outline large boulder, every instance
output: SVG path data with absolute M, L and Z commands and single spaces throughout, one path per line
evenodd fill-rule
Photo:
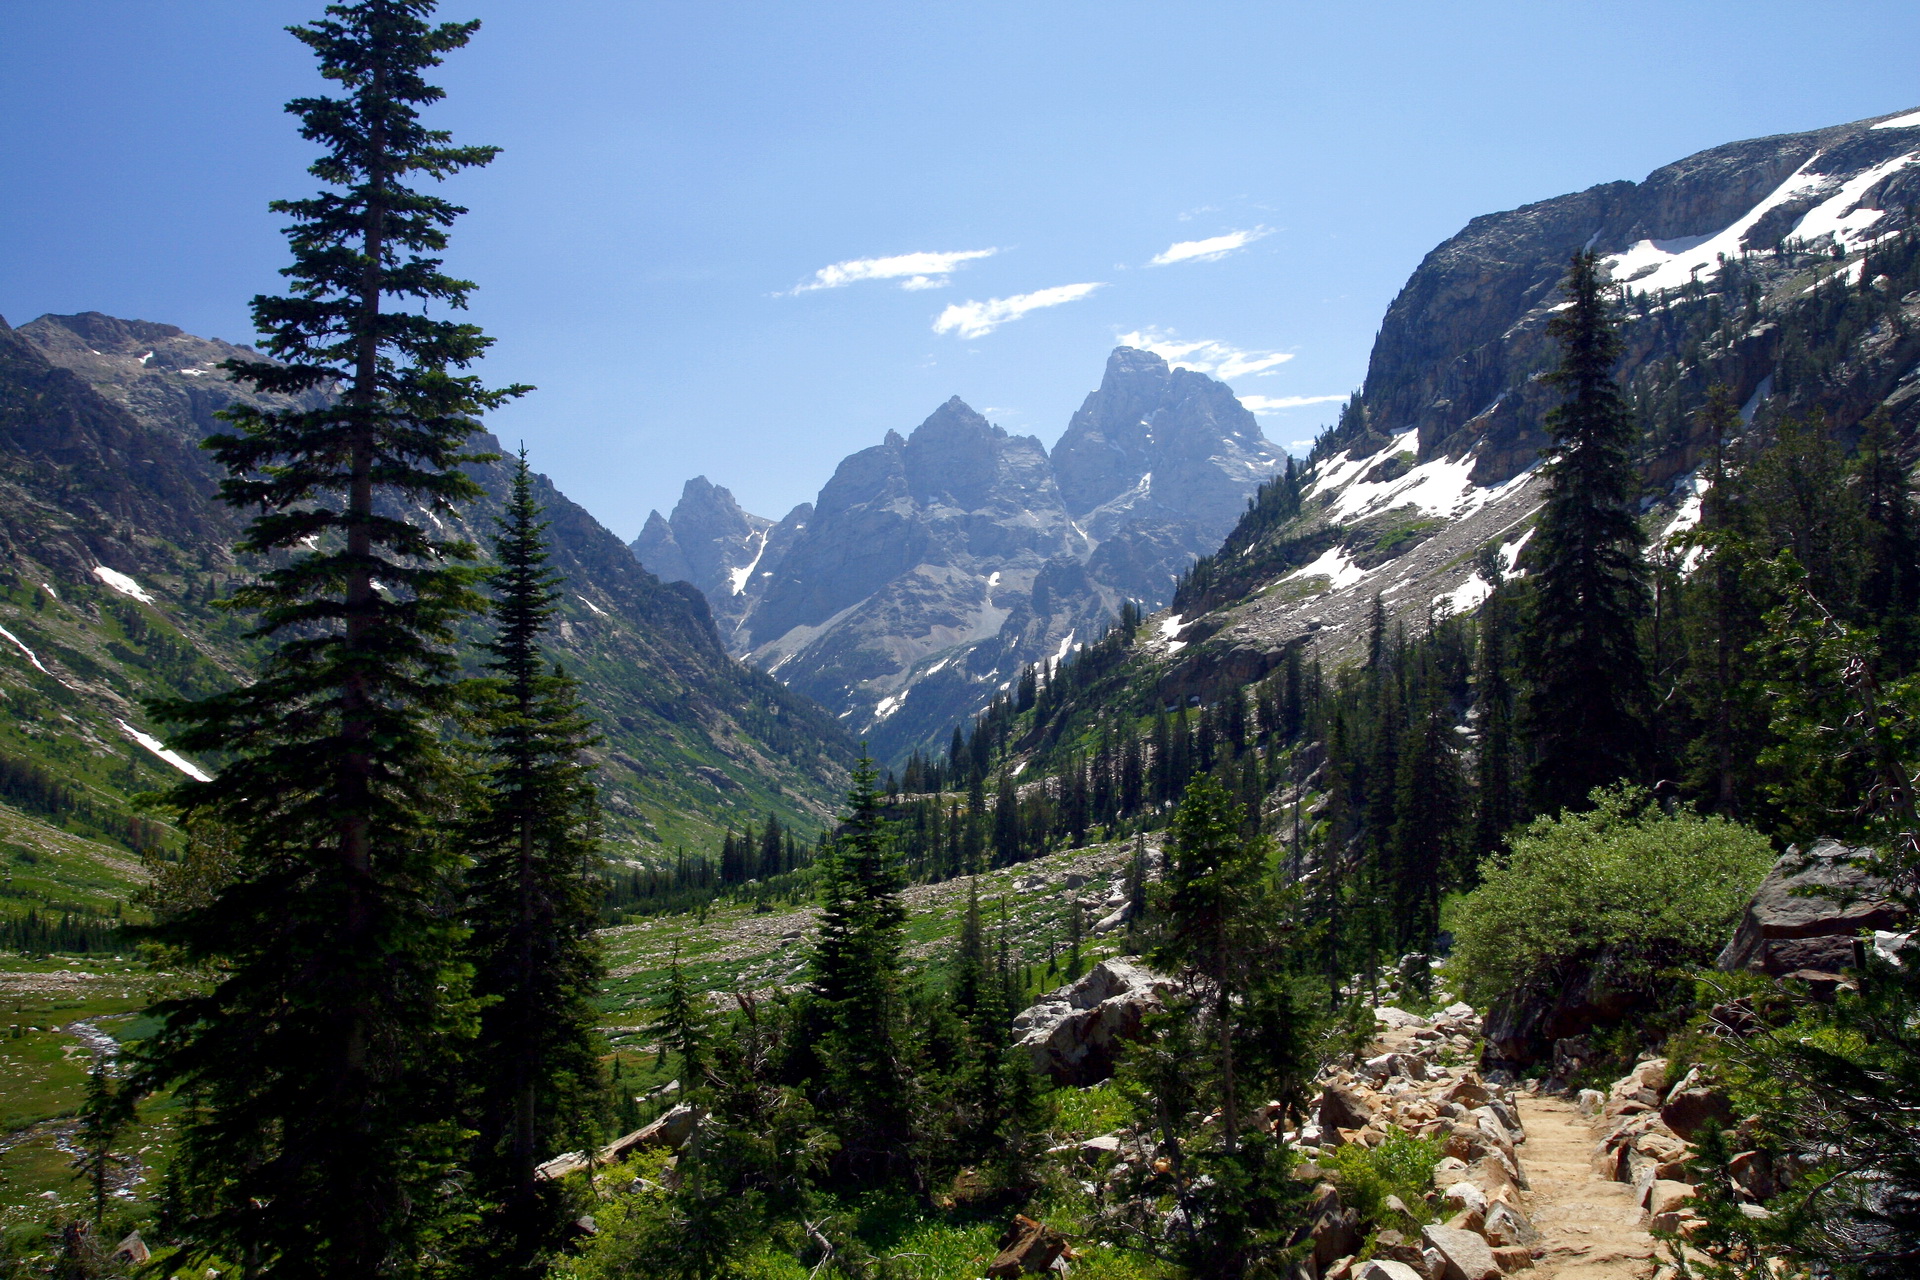
M 1034 1067 L 1058 1084 L 1081 1086 L 1096 1083 L 1111 1076 L 1119 1045 L 1141 1037 L 1145 1015 L 1160 1008 L 1162 996 L 1174 988 L 1173 981 L 1126 959 L 1111 959 L 1102 962 L 1082 978 L 1051 993 L 1015 1017 L 1012 1027 L 1019 1046 L 1029 1054 Z
M 1445 1226 L 1431 1225 L 1423 1228 L 1422 1237 L 1424 1245 L 1438 1253 L 1444 1262 L 1444 1280 L 1499 1280 L 1501 1272 L 1493 1257 L 1492 1250 L 1487 1240 L 1474 1232 Z
M 1823 838 L 1804 854 L 1791 847 L 1774 865 L 1746 909 L 1731 941 L 1718 957 L 1717 966 L 1724 971 L 1752 970 L 1777 977 L 1803 972 L 1837 974 L 1853 964 L 1854 940 L 1863 930 L 1889 930 L 1904 919 L 1900 908 L 1888 899 L 1885 884 L 1868 873 L 1861 862 L 1870 852 Z

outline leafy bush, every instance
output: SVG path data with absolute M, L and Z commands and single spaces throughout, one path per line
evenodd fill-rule
M 1431 1186 L 1433 1166 L 1445 1154 L 1439 1141 L 1414 1137 L 1395 1127 L 1377 1146 L 1345 1145 L 1322 1159 L 1342 1192 L 1345 1203 L 1359 1211 L 1364 1221 L 1404 1227 L 1406 1223 L 1388 1223 L 1387 1197 L 1396 1195 L 1407 1207 L 1417 1226 L 1435 1220 L 1423 1197 Z
M 1761 834 L 1722 818 L 1701 816 L 1687 807 L 1665 815 L 1643 789 L 1624 786 L 1593 792 L 1594 810 L 1534 820 L 1512 840 L 1511 852 L 1491 862 L 1480 886 L 1461 902 L 1456 917 L 1456 951 L 1448 972 L 1459 976 L 1464 997 L 1477 1005 L 1556 981 L 1571 965 L 1606 957 L 1611 984 L 1622 987 L 1643 983 L 1663 969 L 1708 963 L 1724 944 L 1748 898 L 1772 864 L 1773 850 Z

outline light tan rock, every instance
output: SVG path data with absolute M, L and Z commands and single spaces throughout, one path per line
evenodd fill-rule
M 1443 1280 L 1493 1280 L 1502 1274 L 1494 1259 L 1491 1247 L 1486 1240 L 1474 1232 L 1445 1226 L 1427 1226 L 1421 1234 L 1426 1247 L 1440 1254 L 1446 1264 Z
M 1495 1246 L 1491 1250 L 1496 1264 L 1505 1275 L 1533 1267 L 1534 1261 L 1531 1248 L 1524 1246 Z
M 1649 1185 L 1645 1204 L 1650 1214 L 1656 1217 L 1673 1212 L 1695 1196 L 1696 1188 L 1683 1182 L 1654 1180 Z

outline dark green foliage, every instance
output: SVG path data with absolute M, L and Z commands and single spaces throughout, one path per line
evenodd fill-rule
M 96 1050 L 89 1069 L 87 1090 L 74 1136 L 78 1153 L 70 1164 L 76 1176 L 87 1181 L 92 1224 L 96 1233 L 103 1230 L 108 1200 L 113 1188 L 114 1147 L 131 1120 L 131 1095 L 123 1095 L 114 1084 L 109 1056 Z
M 498 1206 L 489 1252 L 498 1271 L 537 1272 L 542 1251 L 558 1243 L 562 1216 L 535 1178 L 535 1167 L 545 1156 L 589 1140 L 601 1086 L 599 1060 L 603 1047 L 592 1002 L 603 974 L 597 942 L 599 849 L 594 775 L 583 754 L 596 740 L 573 680 L 546 662 L 541 645 L 555 618 L 561 579 L 547 567 L 545 529 L 523 451 L 518 460 L 503 525 L 493 538 L 493 636 L 485 643 L 487 675 L 469 687 L 481 738 L 482 771 L 462 826 L 461 841 L 471 861 L 465 899 L 474 992 L 484 1003 L 472 1052 L 477 1139 L 475 1165 L 482 1197 Z
M 453 1080 L 474 1020 L 458 952 L 461 930 L 447 906 L 458 854 L 446 837 L 456 788 L 440 725 L 458 710 L 454 626 L 477 609 L 471 548 L 398 513 L 409 503 L 447 514 L 478 491 L 461 469 L 479 414 L 521 390 L 489 391 L 464 370 L 488 345 L 476 326 L 429 317 L 424 304 L 459 309 L 471 287 L 438 269 L 457 207 L 407 185 L 487 163 L 493 149 L 455 146 L 420 122 L 418 110 L 443 96 L 421 76 L 469 39 L 475 24 L 430 25 L 431 0 L 366 0 L 329 7 L 325 19 L 294 30 L 342 93 L 288 104 L 324 155 L 311 167 L 325 191 L 272 206 L 291 217 L 292 293 L 255 299 L 254 316 L 273 361 L 232 361 L 228 374 L 261 390 L 295 395 L 334 384 L 341 394 L 323 407 L 274 411 L 237 405 L 207 447 L 227 469 L 223 500 L 257 512 L 238 548 L 272 565 L 233 593 L 232 605 L 256 614 L 255 637 L 269 650 L 255 679 L 223 695 L 155 707 L 179 746 L 229 761 L 214 781 L 177 786 L 171 802 L 186 817 L 215 819 L 234 834 L 233 878 L 205 903 L 162 924 L 160 938 L 220 975 L 204 989 L 158 1006 L 164 1026 L 144 1044 L 144 1087 L 172 1086 L 184 1102 L 166 1214 L 188 1257 L 217 1255 L 284 1276 L 414 1275 L 458 1221 L 447 1178 L 461 1149 Z
M 1641 534 L 1632 506 L 1640 486 L 1631 464 L 1632 426 L 1613 374 L 1622 348 L 1603 291 L 1595 254 L 1575 255 L 1564 286 L 1570 305 L 1549 323 L 1549 333 L 1561 343 L 1561 364 L 1547 378 L 1566 398 L 1545 422 L 1554 442 L 1546 455 L 1547 494 L 1530 551 L 1533 568 L 1530 606 L 1521 635 L 1521 652 L 1529 683 L 1525 704 L 1533 756 L 1531 786 L 1535 808 L 1546 812 L 1583 805 L 1589 791 L 1623 777 L 1641 778 L 1645 767 L 1647 692 L 1638 630 L 1648 608 Z
M 905 880 L 887 828 L 873 763 L 863 755 L 855 767 L 845 818 L 819 867 L 822 910 L 812 956 L 809 993 L 821 1033 L 816 1050 L 822 1068 L 815 1102 L 822 1124 L 839 1140 L 833 1168 L 848 1182 L 905 1175 L 911 1168 L 911 1070 L 904 1023 L 905 1005 L 901 971 L 905 914 L 899 895 Z
M 1154 1021 L 1155 1038 L 1129 1055 L 1123 1072 L 1141 1127 L 1156 1138 L 1159 1160 L 1131 1167 L 1122 1176 L 1126 1197 L 1109 1211 L 1104 1226 L 1131 1238 L 1137 1246 L 1201 1275 L 1232 1277 L 1281 1275 L 1300 1250 L 1290 1243 L 1304 1219 L 1308 1187 L 1291 1176 L 1292 1155 L 1265 1126 L 1249 1123 L 1245 1100 L 1274 1098 L 1295 1107 L 1312 1070 L 1309 1021 L 1297 1005 L 1281 958 L 1287 947 L 1283 906 L 1267 873 L 1268 842 L 1243 835 L 1244 815 L 1218 783 L 1203 775 L 1189 786 L 1171 828 L 1169 866 L 1160 904 L 1164 930 L 1154 960 L 1185 980 L 1185 988 Z M 1197 1119 L 1218 1108 L 1219 1124 L 1199 1125 Z
M 38 908 L 29 908 L 24 915 L 0 918 L 0 949 L 28 954 L 69 953 L 127 953 L 134 950 L 133 941 L 121 932 L 119 921 L 79 912 L 42 913 Z
M 679 1072 L 684 1089 L 698 1088 L 705 1077 L 710 1027 L 705 1008 L 687 981 L 676 950 L 669 973 L 668 987 L 661 1005 L 658 1024 L 662 1049 L 672 1051 L 680 1059 Z

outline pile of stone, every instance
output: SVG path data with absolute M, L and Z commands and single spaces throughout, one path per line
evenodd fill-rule
M 1284 1138 L 1311 1159 L 1350 1144 L 1376 1146 L 1396 1130 L 1441 1143 L 1444 1155 L 1436 1165 L 1430 1207 L 1449 1215 L 1443 1224 L 1421 1227 L 1417 1236 L 1407 1206 L 1388 1203 L 1400 1222 L 1377 1224 L 1372 1259 L 1356 1263 L 1348 1252 L 1365 1234 L 1349 1210 L 1341 1211 L 1332 1185 L 1319 1188 L 1313 1227 L 1315 1273 L 1319 1280 L 1487 1280 L 1532 1266 L 1538 1235 L 1519 1204 L 1519 1192 L 1528 1189 L 1519 1150 L 1526 1140 L 1508 1078 L 1482 1076 L 1477 1069 L 1479 1018 L 1469 1005 L 1455 1003 L 1430 1019 L 1390 1006 L 1374 1010 L 1379 1032 L 1370 1058 L 1323 1072 L 1317 1113 Z
M 1730 1101 L 1695 1068 L 1677 1081 L 1669 1079 L 1669 1061 L 1650 1057 L 1639 1062 L 1629 1074 L 1614 1082 L 1605 1094 L 1593 1089 L 1581 1090 L 1576 1101 L 1580 1112 L 1592 1118 L 1598 1136 L 1592 1164 L 1598 1176 L 1633 1186 L 1650 1229 L 1690 1235 L 1702 1221 L 1690 1204 L 1694 1194 L 1690 1141 L 1710 1122 L 1726 1127 L 1737 1142 L 1744 1130 L 1735 1124 Z M 1758 1218 L 1767 1214 L 1758 1202 L 1775 1192 L 1770 1165 L 1764 1153 L 1747 1149 L 1734 1155 L 1730 1166 L 1737 1189 L 1750 1201 L 1742 1210 Z

